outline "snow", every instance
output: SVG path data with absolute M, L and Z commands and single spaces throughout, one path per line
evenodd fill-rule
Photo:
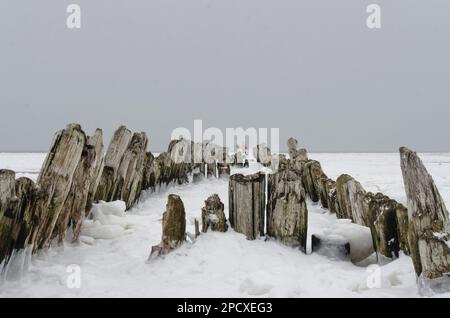
M 158 193 L 145 193 L 136 207 L 124 214 L 124 202 L 100 203 L 92 210 L 92 218 L 84 223 L 79 243 L 72 244 L 68 242 L 62 247 L 54 247 L 33 257 L 29 270 L 18 279 L 11 279 L 0 285 L 0 297 L 315 297 L 419 297 L 413 266 L 410 257 L 402 255 L 396 261 L 373 264 L 375 260 L 371 259 L 364 265 L 329 258 L 315 254 L 305 255 L 298 250 L 284 245 L 274 240 L 246 240 L 245 236 L 230 229 L 225 233 L 210 232 L 203 234 L 193 243 L 187 243 L 165 257 L 147 261 L 152 246 L 161 241 L 161 220 L 169 193 L 175 193 L 181 196 L 185 206 L 187 217 L 187 231 L 194 234 L 194 218 L 201 219 L 201 210 L 207 197 L 216 192 L 225 204 L 225 212 L 228 213 L 227 180 L 208 179 L 195 184 L 175 185 Z M 347 173 L 355 177 L 369 191 L 381 191 L 405 204 L 405 198 L 398 154 L 310 154 L 311 158 L 319 160 L 324 170 L 330 177 L 335 178 L 342 173 Z M 367 230 L 344 220 L 337 220 L 334 215 L 309 202 L 309 225 L 308 234 L 340 235 L 364 248 Z M 450 154 L 423 154 L 422 158 L 434 179 L 447 205 L 450 205 Z M 35 176 L 45 156 L 41 154 L 0 154 L 0 168 L 11 168 Z M 77 265 L 81 270 L 81 288 L 69 288 L 67 282 L 71 275 L 68 269 L 70 265 Z M 233 169 L 233 173 L 255 171 L 259 169 L 255 164 L 248 169 Z M 450 293 L 439 296 L 450 297 Z
M 371 233 L 369 228 L 352 223 L 350 219 L 336 219 L 335 215 L 329 213 L 321 214 L 323 210 L 319 207 L 310 205 L 308 208 L 309 215 L 313 216 L 308 221 L 308 234 L 315 234 L 324 235 L 327 237 L 334 237 L 343 239 L 349 242 L 351 247 L 350 254 L 352 261 L 357 262 L 362 261 L 374 253 Z
M 402 203 L 406 204 L 406 198 L 400 166 L 400 157 L 398 153 L 383 153 L 333 154 L 322 153 L 318 154 L 309 154 L 310 158 L 320 162 L 325 173 L 331 178 L 336 180 L 339 175 L 345 173 L 350 175 L 360 182 L 367 191 L 377 192 L 381 192 Z M 419 155 L 427 169 L 433 178 L 440 193 L 449 207 L 450 205 L 450 153 L 427 153 Z
M 218 219 L 217 215 L 213 214 L 210 214 L 208 217 L 208 218 L 212 223 L 217 224 L 219 221 L 219 217 Z
M 45 153 L 0 153 L 0 169 L 8 169 L 12 170 L 16 172 L 16 178 L 23 177 L 27 177 L 33 180 L 36 180 L 46 155 Z

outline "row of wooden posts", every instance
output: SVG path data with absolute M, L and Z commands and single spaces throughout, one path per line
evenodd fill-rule
M 445 278 L 450 271 L 450 229 L 447 209 L 432 178 L 416 153 L 404 147 L 400 148 L 401 166 L 409 209 L 384 194 L 367 192 L 358 181 L 346 174 L 339 176 L 336 181 L 327 177 L 318 161 L 308 159 L 304 149 L 297 149 L 297 141 L 292 138 L 288 141 L 289 159 L 282 155 L 277 155 L 278 171 L 268 176 L 267 187 L 267 203 L 265 207 L 264 175 L 260 173 L 245 176 L 240 174 L 231 176 L 229 186 L 229 211 L 231 225 L 236 231 L 244 233 L 249 240 L 264 235 L 264 226 L 266 222 L 266 234 L 290 245 L 299 246 L 301 250 L 306 251 L 308 218 L 306 195 L 311 201 L 320 203 L 322 207 L 336 214 L 337 218 L 349 219 L 357 224 L 370 228 L 375 251 L 388 258 L 398 257 L 400 251 L 411 256 L 416 273 L 419 277 L 430 279 Z M 317 237 L 313 239 L 313 246 L 320 243 Z
M 442 285 L 439 279 L 445 279 L 450 269 L 450 261 L 448 212 L 431 177 L 416 153 L 404 147 L 400 149 L 401 165 L 409 209 L 384 194 L 367 192 L 358 181 L 346 174 L 339 176 L 336 181 L 327 177 L 318 161 L 309 160 L 305 149 L 297 149 L 297 141 L 291 138 L 288 142 L 289 152 L 289 159 L 282 155 L 271 156 L 270 151 L 267 147 L 259 146 L 256 150 L 258 161 L 270 167 L 276 159 L 278 169 L 273 173 L 266 175 L 260 172 L 251 175 L 235 174 L 229 178 L 229 221 L 232 228 L 252 240 L 265 235 L 278 240 L 288 245 L 298 247 L 306 253 L 308 234 L 308 221 L 307 198 L 336 214 L 337 218 L 348 219 L 359 225 L 368 227 L 372 236 L 373 246 L 377 253 L 391 259 L 399 256 L 400 251 L 411 256 L 417 276 L 423 279 L 436 280 Z M 152 249 L 152 253 L 164 254 L 181 244 L 185 237 L 185 213 L 181 198 L 175 195 L 170 195 L 163 219 L 163 229 L 162 242 Z M 216 194 L 205 200 L 205 206 L 202 210 L 203 231 L 206 232 L 212 219 L 212 230 L 226 231 L 226 220 L 223 210 L 223 204 Z M 350 253 L 351 245 L 348 241 L 312 235 L 312 248 L 328 244 L 338 248 L 344 253 Z M 170 222 L 183 222 L 181 228 Z M 448 290 L 449 281 L 444 280 Z
M 0 170 L 0 265 L 6 265 L 14 253 L 26 249 L 35 252 L 49 247 L 51 243 L 61 243 L 69 232 L 71 241 L 77 241 L 83 220 L 89 213 L 94 202 L 123 200 L 128 210 L 137 202 L 143 190 L 155 190 L 174 182 L 180 184 L 187 182 L 191 173 L 196 180 L 206 177 L 230 175 L 230 165 L 226 163 L 209 162 L 194 162 L 194 151 L 200 151 L 201 155 L 208 149 L 218 149 L 208 144 L 195 145 L 189 141 L 180 139 L 171 142 L 167 151 L 156 157 L 147 150 L 148 139 L 145 133 L 133 133 L 123 125 L 115 131 L 105 155 L 102 130 L 97 129 L 92 136 L 87 136 L 79 124 L 71 124 L 56 134 L 36 182 L 26 177 L 15 179 L 15 172 L 10 170 Z
M 355 223 L 370 228 L 375 251 L 389 258 L 398 257 L 400 250 L 412 257 L 417 275 L 431 279 L 440 278 L 450 271 L 449 225 L 448 213 L 435 185 L 416 153 L 406 148 L 400 148 L 401 164 L 409 209 L 380 193 L 375 194 L 365 191 L 361 184 L 349 175 L 342 175 L 335 181 L 327 177 L 318 161 L 308 159 L 306 150 L 297 148 L 297 141 L 291 137 L 288 141 L 289 157 L 276 154 L 272 156 L 268 148 L 261 145 L 256 148 L 257 159 L 265 165 L 273 167 L 276 160 L 277 170 L 266 177 L 261 173 L 250 175 L 235 174 L 229 178 L 229 220 L 232 228 L 252 239 L 266 234 L 288 245 L 297 246 L 306 253 L 308 217 L 306 197 L 332 212 L 339 218 L 351 219 Z M 210 149 L 208 144 L 199 145 L 183 139 L 171 141 L 167 151 L 155 157 L 147 148 L 148 140 L 145 133 L 133 133 L 123 126 L 116 131 L 104 156 L 102 131 L 98 129 L 92 136 L 87 136 L 78 124 L 71 124 L 56 134 L 36 183 L 27 178 L 15 179 L 15 172 L 8 170 L 0 170 L 0 263 L 6 264 L 16 251 L 28 249 L 34 252 L 48 247 L 55 241 L 61 243 L 70 232 L 72 242 L 78 239 L 82 223 L 95 201 L 123 200 L 128 210 L 137 202 L 143 190 L 154 190 L 174 182 L 181 184 L 189 181 L 191 175 L 194 181 L 206 177 L 230 176 L 230 164 L 207 161 L 196 162 L 197 153 Z M 165 254 L 185 239 L 185 211 L 180 197 L 171 194 L 163 218 L 163 233 L 161 243 L 152 249 L 152 253 Z M 206 200 L 202 215 L 202 230 L 226 231 L 227 223 L 220 198 L 214 195 Z M 223 162 L 244 165 L 243 158 L 231 160 L 226 149 L 222 149 Z

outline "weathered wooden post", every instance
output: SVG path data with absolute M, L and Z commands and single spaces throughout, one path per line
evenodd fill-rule
M 411 254 L 409 242 L 408 237 L 409 230 L 409 226 L 408 211 L 406 207 L 401 204 L 398 204 L 396 212 L 397 214 L 398 233 L 399 237 L 400 244 L 400 248 L 406 255 L 410 255 Z
M 125 202 L 127 211 L 129 210 L 139 198 L 142 188 L 142 179 L 144 171 L 146 156 L 146 151 L 148 140 L 145 133 L 141 132 L 142 133 L 134 133 L 123 156 L 117 171 L 117 175 L 114 186 L 112 200 L 121 200 Z
M 15 189 L 15 172 L 11 170 L 0 170 L 0 266 L 3 261 L 9 257 L 11 237 L 15 215 L 17 203 L 17 199 Z
M 93 147 L 95 151 L 95 161 L 94 163 L 92 180 L 89 187 L 88 196 L 86 206 L 86 213 L 89 213 L 92 207 L 100 180 L 102 175 L 104 164 L 104 159 L 105 161 L 103 150 L 104 152 L 103 137 L 103 133 L 101 129 L 96 129 L 96 130 L 93 136 L 88 136 L 87 144 Z
M 31 234 L 33 230 L 38 224 L 38 218 L 34 209 L 36 202 L 37 188 L 35 182 L 28 178 L 22 177 L 15 180 L 15 190 L 18 201 L 17 209 L 13 229 L 12 239 L 14 240 L 12 247 L 16 250 L 25 249 L 31 241 Z
M 146 156 L 144 166 L 142 181 L 142 189 L 145 190 L 152 189 L 154 192 L 156 184 L 154 166 L 153 164 L 155 159 L 153 154 L 150 152 L 146 152 Z
M 277 239 L 286 244 L 298 247 L 306 254 L 308 217 L 308 212 L 305 199 L 305 192 L 302 185 L 301 176 L 292 170 L 279 170 L 277 173 L 269 175 L 268 180 L 267 222 L 267 234 Z
M 120 126 L 115 132 L 111 140 L 106 153 L 104 161 L 104 166 L 95 196 L 95 200 L 112 201 L 116 184 L 116 179 L 118 174 L 118 170 L 124 154 L 127 149 L 132 137 L 132 133 L 124 126 Z
M 420 277 L 426 280 L 446 280 L 445 289 L 448 290 L 450 285 L 447 276 L 450 271 L 450 249 L 448 243 L 450 239 L 448 212 L 446 207 L 433 180 L 420 159 L 415 152 L 403 146 L 400 150 L 401 166 L 407 198 L 409 225 L 408 232 L 410 249 L 416 273 Z
M 252 240 L 264 235 L 265 187 L 265 175 L 261 173 L 254 174 L 245 176 L 241 174 L 231 175 L 229 183 L 229 215 L 231 227 L 237 232 L 245 234 L 248 239 Z
M 1 170 L 0 171 L 0 219 L 2 218 L 8 205 L 10 200 L 15 196 L 15 172 L 11 170 L 3 169 Z
M 269 166 L 271 163 L 272 156 L 270 148 L 264 143 L 262 144 L 258 144 L 253 150 L 256 156 L 256 158 L 257 162 L 258 162 L 265 166 Z
M 233 161 L 233 158 L 229 155 L 229 151 L 227 147 L 223 147 L 221 160 L 219 160 L 217 164 L 218 176 L 220 178 L 225 177 L 229 178 L 231 174 L 231 165 Z
M 310 160 L 305 162 L 303 166 L 303 184 L 305 188 L 306 193 L 309 195 L 310 199 L 314 202 L 318 202 L 320 198 L 320 186 L 321 186 L 320 182 L 321 178 L 326 177 L 322 170 L 320 163 L 318 161 Z
M 206 233 L 209 228 L 213 231 L 226 232 L 228 228 L 226 217 L 224 211 L 224 205 L 221 201 L 219 196 L 217 194 L 213 194 L 205 200 L 205 205 L 202 209 L 202 232 Z
M 336 182 L 333 180 L 325 176 L 322 176 L 319 181 L 319 196 L 322 207 L 329 210 L 332 213 L 336 213 L 339 208 L 337 203 L 336 192 Z
M 186 237 L 186 221 L 184 205 L 180 197 L 174 194 L 170 194 L 168 197 L 168 201 L 166 206 L 166 210 L 163 214 L 162 225 L 162 240 L 160 244 L 152 247 L 150 257 L 167 254 L 185 241 Z
M 36 207 L 39 211 L 39 224 L 35 238 L 34 246 L 34 250 L 49 246 L 55 226 L 71 188 L 74 174 L 80 160 L 86 141 L 86 137 L 80 126 L 76 124 L 70 124 L 63 130 L 57 133 L 52 146 L 47 156 L 37 181 L 39 189 L 38 197 Z
M 64 205 L 59 215 L 52 234 L 52 239 L 57 238 L 58 242 L 62 243 L 65 237 L 69 225 L 72 225 L 73 230 L 72 241 L 76 241 L 78 238 L 83 220 L 87 212 L 86 209 L 90 186 L 94 181 L 95 177 L 94 175 L 96 167 L 96 149 L 91 145 L 85 144 L 80 160 L 74 173 L 70 190 L 64 203 Z
M 304 161 L 308 160 L 308 158 L 306 149 L 302 148 L 303 149 L 297 149 L 298 145 L 298 141 L 294 138 L 290 137 L 287 142 L 289 156 L 291 160 L 299 160 Z
M 194 220 L 194 229 L 195 227 L 194 231 L 195 231 L 194 237 L 195 239 L 199 237 L 200 235 L 199 222 L 196 217 Z
M 365 225 L 365 223 L 362 219 L 362 214 L 363 210 L 362 203 L 364 196 L 366 192 L 360 183 L 355 180 L 355 179 L 348 175 L 344 174 L 339 177 L 336 181 L 336 196 L 339 207 L 339 212 L 338 210 L 336 214 L 338 218 L 343 218 L 350 219 L 356 223 L 361 225 Z
M 238 150 L 234 155 L 234 165 L 241 167 L 244 167 L 245 165 L 245 154 L 240 150 Z
M 218 174 L 219 178 L 225 177 L 229 177 L 231 173 L 231 169 L 230 164 L 226 163 L 218 163 L 217 166 Z
M 28 258 L 24 257 L 30 253 L 32 249 L 28 249 L 32 228 L 37 225 L 37 218 L 34 214 L 34 207 L 36 196 L 36 187 L 33 181 L 27 178 L 20 178 L 15 181 L 15 194 L 10 199 L 7 210 L 3 218 L 0 220 L 0 270 L 6 277 L 16 273 L 21 273 L 27 263 Z M 10 267 L 11 261 L 15 265 Z M 2 261 L 5 267 L 1 268 Z
M 404 208 L 394 200 L 380 193 L 374 194 L 369 192 L 364 196 L 363 203 L 363 210 L 360 224 L 370 228 L 374 244 L 374 247 L 377 252 L 387 257 L 391 258 L 398 257 L 401 245 L 400 230 L 397 217 L 398 213 L 397 210 Z

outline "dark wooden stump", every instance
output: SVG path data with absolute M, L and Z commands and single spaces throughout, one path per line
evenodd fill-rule
M 205 205 L 202 209 L 202 232 L 206 233 L 210 229 L 213 231 L 226 232 L 228 228 L 226 217 L 224 211 L 224 205 L 217 194 L 213 194 L 205 201 Z
M 163 215 L 162 224 L 162 240 L 160 244 L 152 247 L 150 257 L 167 254 L 185 241 L 186 237 L 186 221 L 184 205 L 180 197 L 174 194 L 170 194 L 168 197 L 168 201 L 166 206 L 166 210 Z

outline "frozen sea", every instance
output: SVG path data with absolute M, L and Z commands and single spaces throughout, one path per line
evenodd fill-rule
M 366 284 L 373 272 L 370 268 L 313 254 L 305 255 L 296 249 L 285 246 L 275 241 L 260 239 L 250 242 L 230 228 L 227 233 L 203 233 L 194 244 L 185 244 L 164 258 L 147 262 L 151 246 L 158 244 L 161 238 L 161 219 L 169 192 L 182 196 L 187 216 L 187 231 L 194 233 L 194 218 L 200 219 L 203 202 L 210 194 L 218 193 L 225 205 L 226 213 L 228 204 L 227 181 L 212 179 L 197 183 L 171 187 L 152 194 L 144 193 L 138 206 L 124 214 L 121 202 L 95 207 L 94 219 L 85 221 L 81 242 L 52 248 L 33 257 L 29 270 L 18 278 L 0 281 L 0 297 L 418 297 L 415 275 L 410 257 L 403 255 L 394 261 L 379 265 L 380 283 L 375 287 Z M 382 192 L 402 203 L 406 202 L 398 154 L 321 154 L 310 154 L 310 158 L 319 160 L 325 173 L 335 180 L 342 172 L 352 175 L 369 191 Z M 446 153 L 419 154 L 446 202 L 450 206 L 450 154 Z M 17 171 L 17 177 L 26 176 L 35 180 L 46 154 L 0 153 L 0 169 L 11 169 Z M 319 206 L 309 203 L 308 235 L 330 231 L 346 226 L 346 220 L 338 220 Z M 67 283 L 71 278 L 70 265 L 79 266 L 81 283 L 78 289 Z M 252 170 L 259 168 L 253 165 Z

